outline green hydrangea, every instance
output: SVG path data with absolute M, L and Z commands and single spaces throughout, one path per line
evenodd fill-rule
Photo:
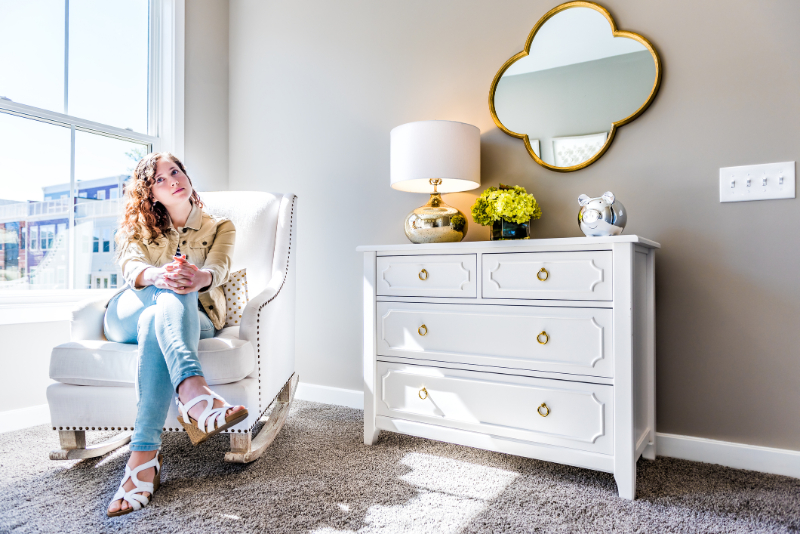
M 500 188 L 491 187 L 484 191 L 477 199 L 471 210 L 473 220 L 478 224 L 485 226 L 491 225 L 496 221 L 503 220 L 518 224 L 541 218 L 541 209 L 533 195 L 527 193 L 524 187 L 518 186 L 506 186 L 500 183 Z

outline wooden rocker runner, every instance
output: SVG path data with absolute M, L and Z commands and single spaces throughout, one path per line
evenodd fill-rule
M 255 436 L 250 430 L 243 433 L 230 433 L 231 451 L 225 454 L 224 461 L 234 463 L 249 463 L 258 459 L 277 436 L 285 422 L 291 407 L 299 380 L 299 375 L 295 374 L 286 383 L 274 400 L 268 417 L 259 419 L 265 423 Z M 104 455 L 130 442 L 132 431 L 123 432 L 106 441 L 86 448 L 85 430 L 75 431 L 61 431 L 59 434 L 61 448 L 50 452 L 49 459 L 54 460 L 75 460 L 92 458 Z M 192 428 L 198 432 L 197 428 L 189 424 L 182 423 L 194 445 L 201 443 L 206 440 L 209 434 L 202 435 L 198 438 L 192 438 Z M 246 413 L 230 424 L 234 425 L 238 420 L 246 418 Z M 187 402 L 187 412 L 190 407 Z

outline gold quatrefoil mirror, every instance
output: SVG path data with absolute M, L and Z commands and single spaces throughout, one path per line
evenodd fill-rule
M 599 4 L 583 1 L 573 1 L 558 6 L 547 13 L 533 27 L 523 50 L 504 63 L 492 82 L 489 98 L 490 111 L 497 126 L 507 134 L 523 140 L 529 153 L 538 164 L 555 171 L 568 172 L 584 168 L 599 159 L 611 144 L 617 128 L 637 118 L 651 103 L 659 87 L 661 78 L 661 62 L 653 46 L 642 36 L 631 32 L 618 30 L 609 12 Z

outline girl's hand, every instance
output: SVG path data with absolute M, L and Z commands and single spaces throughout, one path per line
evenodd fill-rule
M 187 294 L 193 291 L 198 291 L 202 288 L 210 284 L 212 280 L 212 274 L 206 271 L 202 271 L 196 266 L 188 262 L 185 256 L 174 256 L 175 260 L 171 263 L 163 267 L 164 273 L 162 279 L 165 288 L 170 289 L 179 294 Z

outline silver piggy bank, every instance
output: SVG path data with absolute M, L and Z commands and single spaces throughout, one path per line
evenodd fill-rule
M 579 227 L 586 236 L 605 236 L 618 235 L 622 233 L 627 221 L 627 212 L 621 202 L 615 199 L 614 193 L 606 192 L 601 197 L 591 198 L 584 194 L 579 196 L 580 209 L 578 216 Z

